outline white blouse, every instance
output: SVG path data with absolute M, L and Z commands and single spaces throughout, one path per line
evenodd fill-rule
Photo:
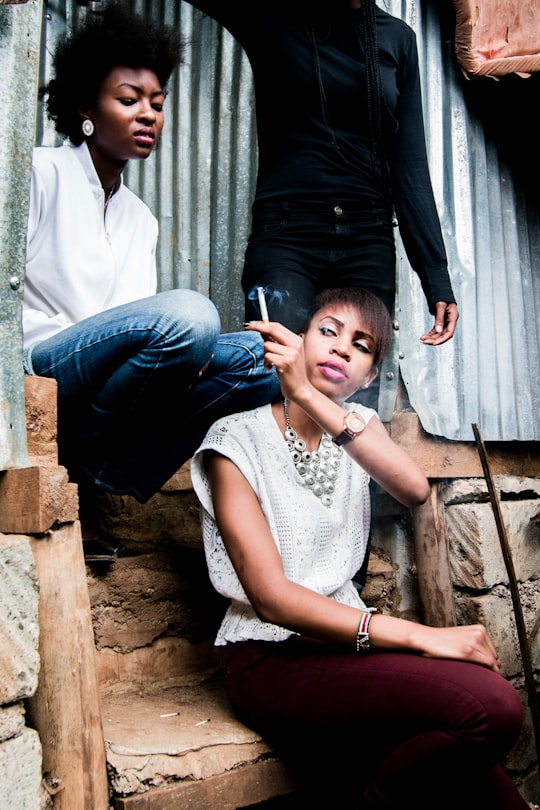
M 111 199 L 104 216 L 104 193 L 86 144 L 76 147 L 66 143 L 58 147 L 36 147 L 33 154 L 23 307 L 23 332 L 25 348 L 85 318 L 110 308 L 155 294 L 157 287 L 156 260 L 155 256 L 158 233 L 157 220 L 146 205 L 122 183 Z
M 215 521 L 210 488 L 204 464 L 204 451 L 211 449 L 231 459 L 254 489 L 282 558 L 285 575 L 291 580 L 339 602 L 358 607 L 365 607 L 351 579 L 362 565 L 366 552 L 370 522 L 369 475 L 344 452 L 342 456 L 332 504 L 329 508 L 304 484 L 295 467 L 284 438 L 276 422 L 270 404 L 262 407 L 223 418 L 212 426 L 192 460 L 191 471 L 193 486 L 201 504 L 201 520 L 205 553 L 211 581 L 216 591 L 232 600 L 216 637 L 216 645 L 250 639 L 281 641 L 294 634 L 290 630 L 260 621 L 251 606 L 229 558 Z M 366 421 L 377 416 L 375 412 L 359 404 L 347 403 L 344 407 L 361 413 Z

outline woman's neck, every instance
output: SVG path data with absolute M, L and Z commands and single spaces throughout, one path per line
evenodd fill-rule
M 286 417 L 287 415 L 290 425 L 296 433 L 306 444 L 307 449 L 312 451 L 318 449 L 323 432 L 319 425 L 315 422 L 300 408 L 292 402 L 288 400 L 275 403 L 272 406 L 274 416 L 283 434 L 287 426 Z
M 119 187 L 121 175 L 127 161 L 115 161 L 105 157 L 101 152 L 95 149 L 89 143 L 89 151 L 101 184 L 106 196 Z

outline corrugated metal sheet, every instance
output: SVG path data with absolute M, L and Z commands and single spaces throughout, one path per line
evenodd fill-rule
M 419 344 L 418 337 L 430 322 L 424 307 L 418 281 L 403 258 L 399 265 L 399 294 L 400 348 L 404 356 L 399 365 L 412 403 L 426 431 L 452 439 L 473 440 L 471 422 L 477 422 L 485 440 L 540 440 L 540 371 L 539 348 L 540 256 L 537 249 L 540 237 L 538 211 L 527 210 L 524 197 L 492 142 L 487 139 L 482 124 L 468 109 L 464 99 L 463 78 L 441 45 L 440 14 L 433 3 L 423 5 L 423 19 L 407 18 L 419 10 L 419 4 L 408 3 L 405 17 L 417 31 L 421 56 L 425 116 L 431 172 L 445 240 L 454 287 L 461 313 L 455 339 L 436 350 Z M 397 15 L 404 4 L 390 3 L 390 11 Z
M 423 346 L 417 338 L 432 325 L 416 275 L 411 271 L 399 241 L 396 346 L 383 371 L 383 418 L 390 417 L 400 370 L 412 404 L 428 432 L 455 440 L 474 440 L 470 422 L 477 422 L 485 440 L 540 440 L 540 376 L 539 343 L 540 281 L 540 228 L 538 211 L 526 206 L 523 195 L 480 123 L 468 109 L 463 94 L 463 80 L 447 42 L 442 42 L 440 3 L 410 0 L 379 0 L 379 6 L 408 22 L 417 33 L 422 70 L 426 129 L 433 183 L 461 315 L 454 341 L 436 349 Z M 145 199 L 160 220 L 159 274 L 162 289 L 183 285 L 209 294 L 221 313 L 224 331 L 242 328 L 243 304 L 240 280 L 256 167 L 256 146 L 251 72 L 245 56 L 226 31 L 182 1 L 166 2 L 132 2 L 135 11 L 178 24 L 187 41 L 186 59 L 170 88 L 164 134 L 156 154 L 143 164 L 129 165 L 124 176 L 128 185 Z M 70 3 L 49 3 L 44 57 L 64 23 L 75 24 L 81 15 L 92 12 Z M 49 126 L 43 122 L 37 142 L 55 142 Z
M 4 109 L 6 113 L 0 133 L 0 407 L 0 470 L 28 465 L 25 422 L 23 372 L 21 361 L 22 339 L 20 328 L 28 209 L 28 195 L 35 116 L 35 92 L 39 54 L 40 10 L 37 3 L 0 6 L 0 73 L 2 77 Z

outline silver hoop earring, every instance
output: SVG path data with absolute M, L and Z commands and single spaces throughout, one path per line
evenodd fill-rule
M 89 119 L 84 119 L 82 123 L 82 130 L 84 134 L 86 137 L 90 137 L 93 133 L 95 128 L 93 122 Z

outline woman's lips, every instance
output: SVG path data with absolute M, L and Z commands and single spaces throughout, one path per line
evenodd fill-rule
M 146 146 L 153 146 L 155 140 L 155 136 L 153 130 L 140 130 L 135 133 L 134 137 L 136 141 L 139 145 Z
M 324 375 L 328 378 L 332 380 L 342 380 L 348 378 L 344 367 L 342 364 L 332 363 L 321 363 L 319 367 Z

